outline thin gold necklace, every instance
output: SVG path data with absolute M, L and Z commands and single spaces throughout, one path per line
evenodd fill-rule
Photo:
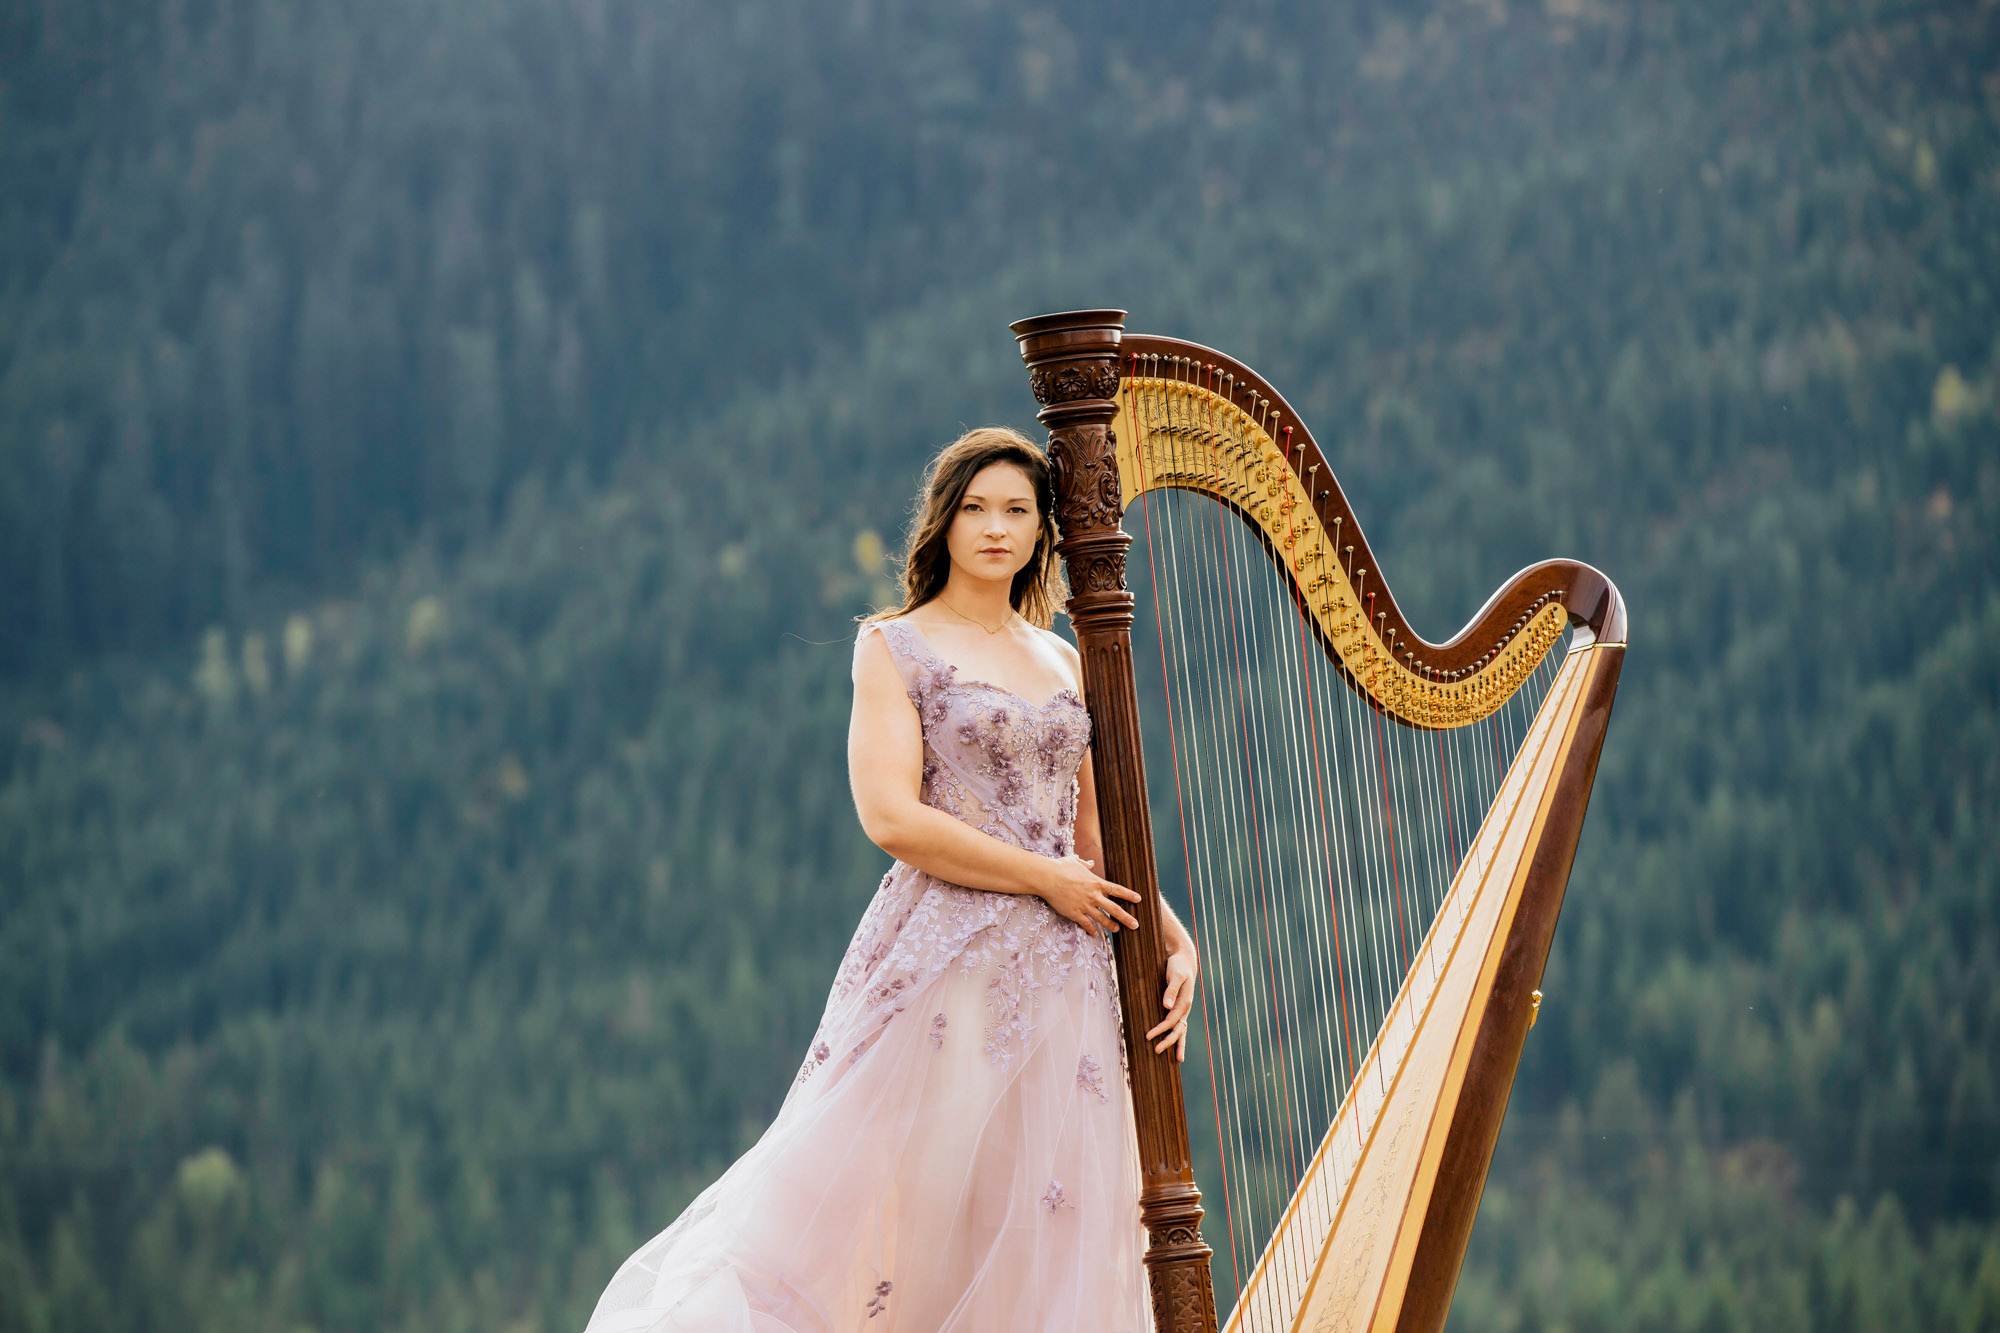
M 950 604 L 940 593 L 937 600 L 954 614 L 984 630 L 990 636 L 995 635 L 1008 626 L 1015 614 L 1011 608 L 999 626 L 989 629 L 980 621 L 968 616 Z

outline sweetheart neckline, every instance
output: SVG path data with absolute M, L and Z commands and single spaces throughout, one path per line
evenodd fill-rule
M 947 688 L 982 688 L 1006 695 L 1038 712 L 1063 699 L 1067 699 L 1079 707 L 1087 707 L 1074 687 L 1066 686 L 1060 688 L 1046 699 L 1038 703 L 1015 691 L 984 680 L 960 680 L 960 668 L 937 652 L 921 629 L 904 616 L 881 623 L 903 626 L 914 634 L 922 649 L 933 661 L 951 674 L 951 680 Z
M 1082 700 L 1073 687 L 1064 686 L 1039 704 L 1016 692 L 989 682 L 978 680 L 962 681 L 957 679 L 958 669 L 954 664 L 939 659 L 940 663 L 953 674 L 953 679 L 945 688 L 961 688 L 965 689 L 982 688 L 1006 695 L 1036 711 L 1040 711 L 1061 700 L 1067 699 L 1079 707 L 1083 707 Z

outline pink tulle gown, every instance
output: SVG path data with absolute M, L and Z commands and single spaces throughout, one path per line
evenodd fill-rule
M 1109 944 L 1054 913 L 1042 899 L 959 888 L 897 861 L 882 881 L 842 961 L 823 1017 L 795 1084 L 765 1135 L 674 1222 L 623 1263 L 595 1308 L 588 1333 L 833 1333 L 1137 1333 L 1152 1326 L 1144 1289 L 1137 1157 Z M 881 632 L 921 719 L 924 738 L 923 801 L 1011 844 L 1057 858 L 1071 852 L 1079 767 L 1089 740 L 1089 716 L 1069 689 L 1038 704 L 987 683 L 961 679 L 906 619 L 864 625 L 856 645 Z

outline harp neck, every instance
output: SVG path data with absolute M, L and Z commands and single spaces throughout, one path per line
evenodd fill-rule
M 1416 632 L 1396 598 L 1317 440 L 1280 394 L 1246 365 L 1213 349 L 1174 339 L 1136 335 L 1120 340 L 1119 458 L 1127 502 L 1143 491 L 1177 489 L 1204 493 L 1241 516 L 1261 537 L 1267 554 L 1291 582 L 1298 605 L 1337 668 L 1375 707 L 1412 726 L 1437 731 L 1477 723 L 1504 704 L 1569 625 L 1584 626 L 1599 642 L 1624 642 L 1624 609 L 1615 589 L 1598 571 L 1573 560 L 1544 561 L 1511 578 L 1456 636 L 1435 642 Z

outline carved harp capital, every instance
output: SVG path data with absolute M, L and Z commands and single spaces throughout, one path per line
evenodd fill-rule
M 1080 629 L 1130 625 L 1132 601 L 1126 589 L 1125 564 L 1129 539 L 1120 529 L 1123 507 L 1116 437 L 1111 424 L 1116 414 L 1124 311 L 1092 310 L 1044 316 L 1012 324 L 1040 411 L 1037 417 L 1048 430 L 1061 551 L 1069 572 L 1072 592 L 1070 615 Z
M 1029 371 L 1032 392 L 1043 406 L 1042 421 L 1053 428 L 1050 409 L 1078 401 L 1101 403 L 1107 421 L 1112 410 L 1119 379 L 1117 364 L 1126 312 L 1122 310 L 1087 310 L 1046 315 L 1016 322 L 1010 326 Z

